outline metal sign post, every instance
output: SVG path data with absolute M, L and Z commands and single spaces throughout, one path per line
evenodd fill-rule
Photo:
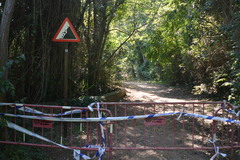
M 65 18 L 65 19 L 58 30 L 53 39 L 54 42 L 67 42 L 65 47 L 64 56 L 64 95 L 63 93 L 64 99 L 64 103 L 65 107 L 67 105 L 68 93 L 68 53 L 68 42 L 80 42 L 80 39 L 77 33 L 69 19 L 70 18 Z M 64 123 L 63 136 L 66 137 L 67 137 L 67 123 Z
M 67 105 L 68 91 L 68 43 L 66 43 L 66 46 L 64 54 L 64 105 Z
M 68 93 L 68 43 L 66 43 L 66 45 L 64 55 L 64 103 L 65 107 L 67 105 Z M 67 122 L 63 123 L 63 137 L 66 138 L 67 136 L 67 123 L 65 123 Z
M 65 18 L 65 19 L 56 33 L 53 39 L 54 42 L 67 42 L 66 45 L 64 55 L 64 105 L 67 105 L 68 91 L 68 42 L 80 42 L 80 39 L 77 33 L 69 19 L 70 18 Z

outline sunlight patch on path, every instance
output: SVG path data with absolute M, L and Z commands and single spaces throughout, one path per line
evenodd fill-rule
M 127 99 L 129 99 L 131 101 L 151 102 L 189 102 L 187 101 L 196 102 L 200 100 L 195 99 L 191 98 L 194 96 L 190 95 L 182 95 L 185 94 L 181 92 L 180 94 L 179 89 L 175 91 L 174 89 L 166 87 L 166 86 L 155 84 L 149 84 L 145 82 L 125 82 L 126 86 L 125 88 L 127 92 Z

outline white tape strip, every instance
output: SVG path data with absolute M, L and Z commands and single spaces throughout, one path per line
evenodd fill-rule
M 165 116 L 169 116 L 174 115 L 181 114 L 181 112 L 172 112 L 168 113 L 164 113 L 148 115 L 131 116 L 119 117 L 111 117 L 93 118 L 71 118 L 53 117 L 36 116 L 20 115 L 4 113 L 0 113 L 0 117 L 1 115 L 3 116 L 16 117 L 21 118 L 34 119 L 51 121 L 66 122 L 86 122 L 111 121 L 120 121 L 136 119 L 141 119 L 157 117 Z M 217 117 L 204 115 L 198 114 L 186 113 L 182 113 L 183 116 L 193 117 L 197 118 L 201 118 L 209 120 L 213 120 L 225 122 L 232 123 L 240 124 L 240 121 L 226 118 Z
M 22 107 L 24 104 L 16 104 L 14 105 Z
M 110 124 L 110 133 L 113 133 L 113 124 Z
M 82 112 L 85 110 L 80 110 L 78 109 L 72 110 L 57 114 L 53 114 L 45 113 L 29 107 L 17 107 L 17 109 L 21 111 L 35 114 L 47 116 L 52 116 L 56 117 L 60 116 L 64 116 L 72 114 L 77 114 Z M 61 108 L 67 109 L 71 109 L 71 107 L 63 107 Z
M 74 153 L 74 160 L 80 160 L 80 156 L 81 152 L 80 150 L 74 150 L 73 155 Z
M 180 113 L 180 114 L 177 119 L 178 121 L 180 119 L 184 112 L 184 107 L 181 112 Z
M 216 134 L 213 135 L 213 140 L 208 140 L 208 142 L 212 143 L 214 147 L 215 153 L 210 159 L 210 160 L 214 160 L 218 155 L 220 155 L 224 157 L 228 156 L 226 155 L 228 154 L 220 153 L 219 151 L 219 147 L 217 147 L 215 143 L 216 141 Z
M 140 119 L 151 118 L 155 117 L 168 116 L 180 114 L 180 112 L 173 112 L 169 113 L 165 113 L 149 115 L 130 116 L 120 117 L 111 117 L 93 118 L 71 118 L 53 117 L 36 116 L 24 115 L 11 114 L 5 113 L 0 113 L 0 117 L 1 115 L 5 116 L 14 117 L 30 119 L 46 120 L 49 121 L 67 122 L 88 122 L 111 121 L 121 121 L 125 120 Z M 240 121 L 239 122 L 240 124 Z
M 28 135 L 31 136 L 35 137 L 42 140 L 53 144 L 65 149 L 73 150 L 74 152 L 74 158 L 77 157 L 75 158 L 80 158 L 79 157 L 84 159 L 87 160 L 92 159 L 94 158 L 90 158 L 90 157 L 83 154 L 81 154 L 80 150 L 75 150 L 71 148 L 65 146 L 61 144 L 59 144 L 39 135 L 28 130 L 24 128 L 13 123 L 7 121 L 7 125 L 8 127 L 16 130 L 23 133 Z M 97 155 L 93 156 L 96 157 L 96 156 Z M 79 159 L 75 159 L 77 160 Z
M 52 143 L 56 145 L 61 147 L 62 148 L 67 149 L 71 149 L 71 148 L 64 146 L 60 144 L 54 142 L 46 138 L 41 136 L 26 129 L 13 123 L 7 121 L 7 126 L 10 128 L 14 129 L 18 131 L 26 134 L 30 136 L 32 136 L 45 141 L 51 143 Z
M 92 112 L 94 111 L 92 107 L 94 107 L 92 106 L 96 104 L 94 103 L 90 103 L 92 104 L 88 105 L 89 110 Z
M 69 106 L 62 106 L 63 109 L 71 109 L 71 107 Z
M 99 122 L 100 127 L 101 131 L 102 141 L 102 147 L 99 147 L 98 151 L 99 153 L 99 160 L 102 160 L 103 156 L 105 152 L 106 143 L 105 140 L 106 142 L 105 138 L 104 131 L 103 123 L 101 122 Z M 102 118 L 102 115 L 100 111 L 100 103 L 97 103 L 97 107 L 98 115 L 99 118 Z

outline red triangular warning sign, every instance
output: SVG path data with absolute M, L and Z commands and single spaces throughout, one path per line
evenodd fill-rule
M 80 39 L 73 26 L 69 19 L 70 18 L 65 18 L 65 19 L 58 30 L 53 39 L 54 42 L 80 42 Z

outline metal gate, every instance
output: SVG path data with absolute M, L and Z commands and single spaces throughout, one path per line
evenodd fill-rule
M 184 102 L 146 103 L 136 103 L 122 102 L 118 103 L 110 102 L 101 102 L 101 108 L 110 110 L 114 117 L 124 116 L 128 117 L 128 120 L 114 122 L 114 126 L 110 151 L 123 150 L 213 150 L 214 148 L 211 140 L 216 140 L 216 145 L 220 150 L 225 149 L 230 150 L 230 153 L 233 153 L 234 149 L 240 149 L 240 130 L 238 124 L 230 123 L 234 120 L 238 120 L 237 112 L 235 113 L 232 105 L 224 102 L 190 102 L 182 103 Z M 149 118 L 130 120 L 138 115 L 148 115 Z M 184 116 L 185 115 L 179 116 L 183 110 L 186 113 L 190 113 L 198 116 L 194 117 Z M 181 112 L 175 116 L 166 114 L 172 112 Z M 152 116 L 160 113 L 164 116 L 150 118 Z M 211 155 L 215 155 L 214 151 Z M 209 115 L 204 117 L 203 115 Z
M 98 151 L 98 148 L 91 145 L 102 146 L 101 129 L 99 123 L 92 123 L 84 121 L 87 118 L 92 117 L 98 117 L 97 109 L 93 108 L 93 112 L 89 111 L 88 107 L 55 106 L 51 105 L 44 105 L 22 104 L 0 103 L 0 128 L 1 130 L 0 143 L 6 144 L 10 144 L 32 146 L 44 147 L 57 148 L 62 148 L 75 150 L 88 151 Z M 110 123 L 108 122 L 103 126 L 106 128 L 105 133 L 105 140 L 106 146 L 110 146 L 110 141 L 111 133 L 109 133 L 109 127 Z M 100 111 L 106 116 L 112 116 L 110 111 L 106 109 L 101 108 Z M 84 122 L 80 122 L 64 121 L 67 119 L 69 120 L 74 119 L 82 119 Z M 106 147 L 106 152 L 109 152 L 109 148 Z M 57 119 L 57 121 L 51 120 L 51 118 Z M 50 118 L 50 120 L 45 120 L 45 118 Z
M 33 136 L 22 133 L 8 127 L 2 127 L 3 135 L 1 136 L 0 143 L 60 148 L 62 145 L 73 149 L 77 149 L 83 151 L 99 151 L 99 149 L 92 147 L 86 147 L 86 145 L 93 145 L 103 147 L 103 143 L 106 153 L 104 158 L 112 159 L 112 152 L 120 150 L 206 150 L 227 149 L 232 153 L 236 149 L 240 149 L 240 130 L 236 123 L 240 123 L 238 120 L 238 112 L 234 111 L 238 108 L 228 103 L 220 102 L 184 102 L 148 103 L 112 102 L 103 102 L 99 103 L 94 103 L 87 107 L 54 106 L 21 104 L 1 104 L 0 108 L 1 114 L 1 120 L 11 122 L 41 136 L 46 138 L 54 143 L 40 139 Z M 101 126 L 98 121 L 102 121 L 104 128 L 104 133 L 102 133 Z M 75 121 L 64 121 L 68 119 L 75 119 Z M 101 111 L 101 117 L 99 117 L 98 111 Z M 60 144 L 55 146 L 54 142 Z M 52 122 L 51 117 L 55 117 L 54 118 Z M 49 116 L 50 120 L 47 119 Z

